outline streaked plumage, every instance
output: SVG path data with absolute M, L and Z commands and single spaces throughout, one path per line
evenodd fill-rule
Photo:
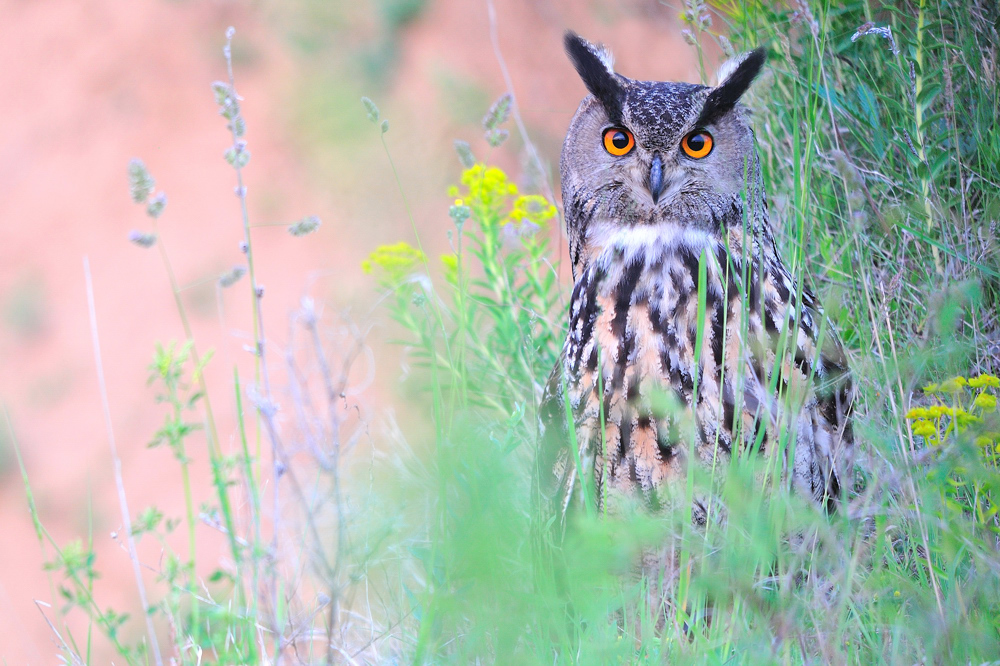
M 564 516 L 582 498 L 581 483 L 590 484 L 600 509 L 606 510 L 611 496 L 639 497 L 654 509 L 663 503 L 673 481 L 684 475 L 692 436 L 694 456 L 700 464 L 719 469 L 733 455 L 757 445 L 765 455 L 776 449 L 780 431 L 795 435 L 794 457 L 784 462 L 793 482 L 816 501 L 833 504 L 841 493 L 845 469 L 853 444 L 850 422 L 852 390 L 843 348 L 810 290 L 792 279 L 778 254 L 771 231 L 754 140 L 745 110 L 736 103 L 763 65 L 763 51 L 755 51 L 729 64 L 716 88 L 683 83 L 633 81 L 613 72 L 609 53 L 569 33 L 566 48 L 591 94 L 581 104 L 569 129 L 562 153 L 562 186 L 574 279 L 567 339 L 548 385 L 542 411 L 546 434 L 539 458 L 541 491 Z M 624 128 L 634 136 L 635 147 L 620 157 L 601 144 L 607 128 Z M 679 145 L 698 130 L 709 136 L 709 155 L 693 160 Z M 699 272 L 704 273 L 704 317 L 700 356 L 694 355 L 698 342 Z M 568 400 L 579 451 L 570 450 L 566 413 Z M 704 520 L 703 506 L 694 515 Z

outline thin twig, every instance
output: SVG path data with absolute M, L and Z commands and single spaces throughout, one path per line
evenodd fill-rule
M 339 469 L 341 457 L 340 424 L 337 407 L 338 399 L 342 393 L 348 369 L 353 361 L 360 353 L 363 346 L 360 339 L 346 357 L 344 363 L 344 371 L 339 380 L 340 386 L 335 387 L 331 371 L 321 341 L 314 308 L 311 301 L 305 301 L 301 317 L 312 337 L 316 359 L 319 364 L 327 399 L 332 454 L 331 469 L 337 525 L 337 542 L 335 559 L 332 570 L 330 622 L 328 626 L 328 639 L 332 637 L 333 628 L 339 603 L 339 591 L 335 587 L 342 565 L 346 535 L 346 528 L 343 510 L 341 483 Z
M 60 648 L 69 655 L 73 664 L 76 665 L 84 666 L 84 662 L 77 653 L 70 649 L 52 622 L 45 613 L 41 606 L 52 608 L 49 604 L 36 599 L 34 601 L 47 625 L 53 633 L 60 644 Z
M 150 613 L 131 526 L 131 521 L 121 471 L 121 460 L 117 452 L 101 356 L 95 305 L 89 259 L 85 256 L 83 261 L 93 349 L 107 433 L 113 461 L 114 474 L 123 524 L 126 535 L 130 557 L 142 608 L 146 623 L 151 652 L 157 666 L 163 666 L 155 630 Z

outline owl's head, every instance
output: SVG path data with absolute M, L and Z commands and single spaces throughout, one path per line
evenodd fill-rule
M 566 51 L 591 95 L 583 100 L 572 121 L 564 143 L 561 161 L 564 200 L 571 239 L 586 232 L 571 226 L 595 220 L 632 226 L 669 221 L 681 227 L 713 233 L 723 233 L 728 212 L 738 205 L 750 172 L 757 170 L 757 157 L 746 112 L 737 102 L 760 71 L 766 56 L 761 48 L 728 62 L 721 70 L 717 87 L 682 83 L 632 80 L 615 72 L 610 52 L 568 31 L 565 38 Z

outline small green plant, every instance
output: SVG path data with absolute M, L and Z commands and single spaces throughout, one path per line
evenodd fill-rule
M 450 188 L 449 196 L 456 197 L 448 212 L 455 228 L 448 233 L 454 251 L 441 256 L 439 269 L 451 298 L 447 301 L 441 299 L 426 280 L 412 279 L 414 269 L 428 265 L 423 253 L 403 243 L 377 248 L 361 267 L 368 273 L 378 268 L 380 284 L 393 288 L 396 294 L 392 315 L 412 335 L 422 364 L 435 363 L 449 386 L 456 387 L 462 400 L 486 401 L 506 415 L 513 406 L 510 400 L 499 402 L 499 396 L 521 396 L 521 402 L 537 393 L 537 379 L 545 375 L 553 362 L 557 327 L 551 318 L 559 297 L 556 276 L 549 258 L 547 229 L 556 215 L 555 206 L 538 195 L 523 195 L 500 168 L 475 163 L 462 174 L 461 185 Z M 444 330 L 438 329 L 438 317 L 414 316 L 417 310 L 429 314 L 428 308 L 437 308 Z M 446 353 L 432 352 L 434 336 L 442 336 Z M 489 393 L 476 389 L 490 385 Z

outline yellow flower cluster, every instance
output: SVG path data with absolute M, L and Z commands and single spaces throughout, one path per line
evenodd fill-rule
M 946 398 L 954 404 L 948 405 L 939 403 L 925 407 L 914 407 L 907 412 L 906 418 L 912 422 L 911 426 L 913 434 L 924 438 L 927 443 L 934 446 L 940 445 L 949 434 L 969 425 L 983 422 L 983 415 L 997 411 L 997 397 L 989 391 L 1000 388 L 1000 379 L 992 375 L 982 374 L 974 378 L 954 377 L 939 384 L 929 384 L 923 388 L 925 394 L 935 396 L 940 401 Z M 987 451 L 991 455 L 996 452 L 1000 452 L 1000 432 L 987 432 L 976 436 L 976 443 Z M 962 395 L 968 390 L 976 392 L 969 409 L 962 406 Z
M 521 195 L 515 200 L 508 218 L 511 222 L 520 224 L 529 223 L 539 227 L 555 216 L 557 211 L 556 207 L 540 195 Z
M 505 172 L 497 167 L 488 167 L 482 164 L 476 164 L 462 173 L 461 182 L 467 190 L 465 197 L 468 204 L 475 209 L 481 207 L 484 213 L 497 212 L 504 207 L 508 197 L 517 196 L 518 192 L 517 185 L 509 180 Z M 459 197 L 459 189 L 453 186 L 449 191 L 449 196 Z
M 976 377 L 967 379 L 961 376 L 957 376 L 938 384 L 931 383 L 926 385 L 923 389 L 924 393 L 929 394 L 952 394 L 957 393 L 966 387 L 974 389 L 991 388 L 995 389 L 1000 388 L 1000 378 L 987 374 L 982 374 Z
M 361 265 L 362 269 L 365 273 L 372 274 L 376 268 L 380 269 L 382 281 L 392 284 L 397 284 L 401 282 L 412 272 L 415 267 L 427 259 L 421 251 L 405 242 L 405 240 L 395 244 L 378 246 Z
M 906 415 L 908 419 L 924 419 L 928 418 L 935 419 L 939 419 L 943 416 L 960 417 L 970 414 L 966 410 L 960 407 L 952 407 L 941 405 L 934 405 L 926 408 L 920 407 L 910 409 Z
M 456 206 L 468 206 L 475 214 L 480 225 L 490 227 L 496 224 L 511 224 L 518 225 L 529 224 L 539 227 L 556 215 L 557 209 L 553 204 L 540 195 L 520 195 L 517 185 L 511 181 L 503 170 L 497 167 L 488 167 L 482 164 L 476 164 L 462 173 L 461 182 L 465 189 L 464 196 L 456 185 L 449 188 L 449 196 L 462 198 L 455 201 Z
M 1000 388 L 1000 378 L 987 374 L 982 374 L 977 377 L 968 380 L 968 386 L 972 388 L 987 388 L 987 387 L 996 389 Z

